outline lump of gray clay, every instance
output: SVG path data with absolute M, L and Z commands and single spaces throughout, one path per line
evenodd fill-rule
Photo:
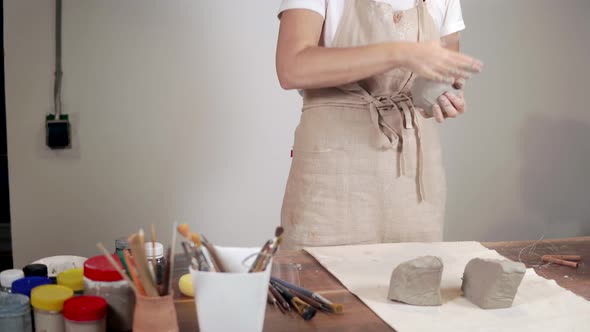
M 388 299 L 413 305 L 426 306 L 434 306 L 442 304 L 440 288 L 443 268 L 443 263 L 440 258 L 432 256 L 424 256 L 400 264 L 392 272 L 389 290 Z
M 511 307 L 515 296 L 526 271 L 525 265 L 521 263 L 506 260 L 486 259 L 475 258 L 468 263 L 465 269 L 463 277 L 462 289 L 466 298 L 483 309 L 494 309 Z
M 438 103 L 437 99 L 446 92 L 455 90 L 450 84 L 444 83 L 440 83 L 435 81 L 427 80 L 421 77 L 419 77 L 414 80 L 411 90 L 414 106 L 424 109 L 427 113 L 432 114 L 432 106 Z

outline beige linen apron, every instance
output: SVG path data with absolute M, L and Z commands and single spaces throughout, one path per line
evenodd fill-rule
M 295 133 L 292 162 L 281 213 L 281 222 L 285 230 L 285 247 L 293 249 L 305 246 L 322 246 L 365 243 L 426 241 L 441 241 L 446 193 L 446 186 L 436 122 L 423 119 L 414 111 L 410 90 L 414 75 L 406 69 L 396 69 L 343 87 L 304 90 L 303 114 Z M 333 47 L 351 47 L 391 41 L 425 41 L 439 38 L 438 32 L 424 2 L 419 0 L 415 8 L 395 13 L 389 4 L 368 0 L 348 0 L 333 42 Z

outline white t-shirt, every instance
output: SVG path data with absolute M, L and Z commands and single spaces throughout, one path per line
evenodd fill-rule
M 328 48 L 331 44 L 335 33 L 344 10 L 345 0 L 283 0 L 279 10 L 279 14 L 288 9 L 307 9 L 315 11 L 324 17 L 324 42 Z M 427 0 L 426 3 L 429 11 L 439 29 L 440 36 L 445 36 L 465 29 L 465 25 L 462 16 L 460 0 Z M 394 10 L 405 10 L 416 6 L 416 0 L 374 0 L 391 4 Z

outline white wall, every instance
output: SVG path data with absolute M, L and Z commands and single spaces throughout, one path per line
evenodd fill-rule
M 188 222 L 218 244 L 261 245 L 279 222 L 279 212 L 290 160 L 289 155 L 293 131 L 298 121 L 300 101 L 296 93 L 280 91 L 274 72 L 274 52 L 278 23 L 275 17 L 278 1 L 172 1 L 140 0 L 64 1 L 64 110 L 73 116 L 76 147 L 59 155 L 43 148 L 43 118 L 52 108 L 53 36 L 53 1 L 7 0 L 5 6 L 5 51 L 10 182 L 15 262 L 17 266 L 37 257 L 70 253 L 90 256 L 98 253 L 94 246 L 99 240 L 111 245 L 115 238 L 156 222 L 159 234 L 168 238 L 172 219 Z M 590 117 L 586 110 L 585 89 L 590 72 L 588 65 L 590 26 L 585 16 L 590 5 L 587 0 L 572 0 L 560 5 L 549 0 L 509 1 L 462 1 L 469 30 L 463 36 L 464 49 L 486 61 L 486 72 L 468 86 L 469 115 L 445 125 L 443 132 L 450 187 L 446 239 L 500 239 L 535 238 L 545 231 L 549 237 L 590 234 L 586 193 L 589 181 L 585 171 L 590 163 L 588 147 Z
M 510 240 L 540 238 L 544 233 L 546 237 L 590 235 L 590 196 L 587 189 L 590 185 L 590 118 L 588 93 L 590 48 L 590 2 L 585 0 L 552 1 L 548 0 L 511 1 L 507 0 L 462 0 L 463 8 L 468 30 L 462 35 L 463 51 L 481 57 L 485 64 L 485 72 L 471 82 L 467 89 L 469 112 L 464 118 L 445 125 L 443 136 L 449 186 L 446 239 Z
M 299 117 L 299 97 L 294 93 L 283 92 L 279 87 L 274 68 L 274 53 L 278 23 L 276 16 L 277 4 L 240 1 L 145 1 L 84 1 L 66 0 L 63 5 L 64 111 L 74 116 L 79 146 L 63 155 L 44 152 L 42 130 L 44 115 L 52 109 L 54 1 L 5 0 L 5 35 L 8 133 L 14 257 L 17 265 L 34 258 L 57 254 L 72 253 L 90 256 L 98 253 L 94 243 L 102 241 L 112 246 L 115 238 L 156 222 L 158 232 L 169 241 L 173 220 L 186 221 L 218 244 L 260 245 L 272 235 L 279 220 L 282 196 L 290 162 L 292 134 Z

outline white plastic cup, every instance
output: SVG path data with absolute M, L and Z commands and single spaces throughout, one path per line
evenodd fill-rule
M 247 257 L 259 252 L 261 248 L 232 248 L 216 247 L 217 254 L 223 265 L 229 272 L 222 273 L 216 272 L 201 272 L 189 268 L 192 277 L 199 328 L 201 332 L 235 331 L 250 332 L 261 332 L 263 328 L 266 309 L 267 298 L 272 262 L 267 266 L 266 271 L 254 273 L 248 273 L 249 268 L 256 256 L 252 256 L 244 262 Z

